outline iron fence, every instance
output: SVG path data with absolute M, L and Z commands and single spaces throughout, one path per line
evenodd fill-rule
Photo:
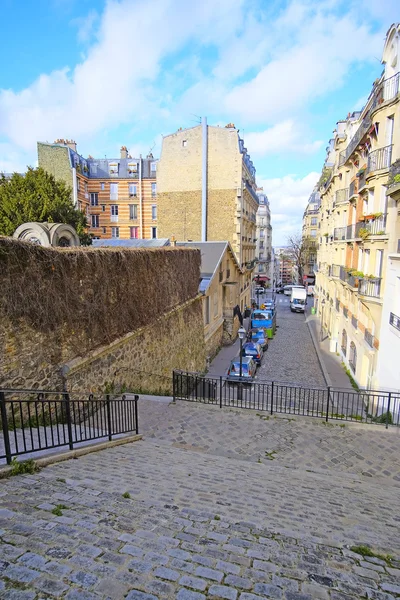
M 317 417 L 329 420 L 351 421 L 363 423 L 371 423 L 400 426 L 400 392 L 389 392 L 369 390 L 344 390 L 333 388 L 306 387 L 290 383 L 271 381 L 231 382 L 225 377 L 214 378 L 195 373 L 173 371 L 173 390 L 174 401 L 179 400 L 210 404 L 220 408 L 228 407 L 254 410 L 271 413 L 280 413 L 303 416 Z
M 86 396 L 73 393 L 54 391 L 0 389 L 0 426 L 2 433 L 0 440 L 0 462 L 6 460 L 9 465 L 13 457 L 31 454 L 65 446 L 72 450 L 74 446 L 103 438 L 110 440 L 114 437 L 129 433 L 138 433 L 138 424 L 137 395 L 112 397 L 108 394 L 97 396 L 90 394 Z

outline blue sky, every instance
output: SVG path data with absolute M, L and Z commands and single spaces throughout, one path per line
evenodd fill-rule
M 399 0 L 206 0 L 191 2 L 184 0 L 23 0 L 2 0 L 2 14 L 8 17 L 0 21 L 0 44 L 3 60 L 0 75 L 0 171 L 24 170 L 27 164 L 36 165 L 36 141 L 52 141 L 58 137 L 75 139 L 83 156 L 118 156 L 120 145 L 126 145 L 134 155 L 160 152 L 162 136 L 182 127 L 194 126 L 198 115 L 206 115 L 210 124 L 234 123 L 240 130 L 257 170 L 257 180 L 269 197 L 273 219 L 273 241 L 275 245 L 285 244 L 288 235 L 301 231 L 301 216 L 324 160 L 326 146 L 337 121 L 363 105 L 375 78 L 382 72 L 381 57 L 385 34 L 391 24 L 400 18 Z

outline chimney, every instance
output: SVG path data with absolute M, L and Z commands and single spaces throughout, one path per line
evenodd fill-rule
M 154 158 L 152 152 L 150 152 L 147 156 L 146 158 L 152 160 Z
M 121 159 L 127 159 L 128 157 L 128 151 L 126 146 L 122 146 L 120 150 L 120 155 Z
M 75 141 L 71 139 L 72 140 L 68 140 L 68 138 L 65 142 L 66 146 L 67 146 L 74 151 L 77 152 L 77 145 Z

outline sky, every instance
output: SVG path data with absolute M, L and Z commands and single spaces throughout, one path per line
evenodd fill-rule
M 257 182 L 270 199 L 274 246 L 286 245 L 288 236 L 301 232 L 302 213 L 323 165 L 327 144 L 338 121 L 364 105 L 375 79 L 382 71 L 381 59 L 385 35 L 391 24 L 400 18 L 399 0 L 159 0 L 0 0 L 3 17 L 0 21 L 0 172 L 25 171 L 27 165 L 37 166 L 36 142 L 72 137 L 83 156 L 118 157 L 121 145 L 126 145 L 133 156 L 146 155 L 151 149 L 155 157 L 161 153 L 162 136 L 195 125 L 203 114 L 211 125 L 236 124 L 257 170 Z

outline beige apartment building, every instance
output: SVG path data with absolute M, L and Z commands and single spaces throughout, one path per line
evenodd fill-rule
M 120 157 L 109 159 L 84 158 L 77 151 L 76 141 L 59 139 L 52 144 L 38 142 L 38 165 L 58 179 L 63 180 L 72 190 L 72 198 L 76 207 L 85 212 L 88 224 L 88 232 L 96 239 L 110 238 L 135 239 L 153 239 L 158 237 L 157 224 L 157 189 L 156 176 L 157 162 L 150 153 L 146 158 L 132 158 L 125 146 L 121 147 Z
M 400 372 L 395 352 L 400 356 L 400 338 L 397 318 L 400 312 L 400 289 L 395 273 L 399 276 L 399 255 L 400 219 L 397 204 L 399 199 L 395 189 L 395 173 L 400 157 L 400 30 L 399 25 L 393 25 L 387 35 L 383 55 L 384 72 L 374 83 L 370 95 L 362 111 L 350 114 L 345 120 L 339 122 L 329 146 L 319 188 L 321 198 L 317 280 L 318 310 L 324 328 L 331 341 L 331 351 L 337 351 L 359 385 L 365 387 L 400 389 Z M 380 357 L 385 353 L 387 358 L 384 366 Z M 392 285 L 387 286 L 389 269 Z
M 178 242 L 197 241 L 228 241 L 241 268 L 240 287 L 240 310 L 251 304 L 251 285 L 256 256 L 256 215 L 258 207 L 258 201 L 255 169 L 238 131 L 233 124 L 222 127 L 208 126 L 205 117 L 200 125 L 163 137 L 161 156 L 157 168 L 158 229 L 160 237 L 175 238 Z
M 315 281 L 315 276 L 317 265 L 317 256 L 318 242 L 320 231 L 320 195 L 318 189 L 315 187 L 309 199 L 303 215 L 302 234 L 302 238 L 305 251 L 305 261 L 303 269 L 303 281 L 312 285 Z
M 259 201 L 259 205 L 256 216 L 256 253 L 257 263 L 255 275 L 257 282 L 263 282 L 266 287 L 272 287 L 274 280 L 274 267 L 272 253 L 272 235 L 271 216 L 269 200 L 261 187 L 257 191 Z

